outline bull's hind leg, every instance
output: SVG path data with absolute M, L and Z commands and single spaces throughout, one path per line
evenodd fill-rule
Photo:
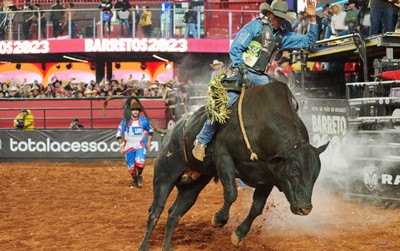
M 253 202 L 249 213 L 245 220 L 242 222 L 232 234 L 231 237 L 231 241 L 235 246 L 239 246 L 242 242 L 242 241 L 249 231 L 253 222 L 255 218 L 261 214 L 265 205 L 266 201 L 272 190 L 273 186 L 268 186 L 266 187 L 260 187 L 255 189 L 253 196 Z
M 153 187 L 154 190 L 153 195 L 154 199 L 152 204 L 149 209 L 149 214 L 146 229 L 145 235 L 141 244 L 139 248 L 140 251 L 145 251 L 149 250 L 149 239 L 153 230 L 157 223 L 164 209 L 166 201 L 182 171 L 186 168 L 182 165 L 176 165 L 176 161 L 173 159 L 159 157 L 155 165 Z M 170 166 L 175 163 L 174 168 L 171 170 Z
M 196 201 L 199 194 L 207 184 L 208 184 L 212 177 L 203 175 L 189 186 L 178 186 L 178 193 L 176 199 L 174 203 L 169 210 L 169 213 L 166 226 L 166 231 L 163 243 L 163 251 L 168 250 L 173 250 L 172 245 L 172 236 L 175 228 L 179 221 L 186 212 L 193 206 Z
M 224 196 L 224 202 L 223 206 L 214 216 L 211 221 L 212 224 L 217 227 L 221 227 L 225 225 L 229 218 L 229 213 L 231 205 L 236 201 L 238 194 L 235 179 L 235 167 L 233 161 L 230 157 L 227 156 L 216 159 L 216 164 L 219 177 L 223 186 Z
M 167 199 L 173 187 L 173 184 L 166 184 L 168 185 L 164 185 L 156 187 L 158 185 L 154 185 L 154 200 L 152 204 L 149 209 L 149 214 L 146 229 L 145 235 L 141 244 L 139 248 L 139 251 L 145 251 L 149 250 L 149 241 L 151 234 L 159 219 L 162 212 L 163 212 L 165 205 Z

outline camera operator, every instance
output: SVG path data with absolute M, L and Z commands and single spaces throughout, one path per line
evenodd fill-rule
M 79 121 L 76 117 L 70 125 L 70 129 L 81 129 L 85 127 L 81 124 L 79 124 Z
M 13 123 L 14 127 L 20 130 L 34 130 L 34 118 L 32 114 L 31 110 L 27 109 L 22 109 L 20 114 L 18 114 L 16 118 L 13 121 Z

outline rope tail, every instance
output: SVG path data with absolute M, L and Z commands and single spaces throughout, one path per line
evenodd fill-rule
M 140 101 L 138 97 L 134 96 L 122 96 L 115 95 L 107 97 L 104 101 L 103 106 L 102 112 L 103 110 L 103 114 L 104 118 L 106 115 L 106 111 L 108 103 L 110 100 L 121 99 L 130 99 L 130 101 L 134 98 L 141 108 L 142 111 L 144 115 L 147 119 L 154 130 L 155 131 L 161 134 L 167 134 L 168 130 L 161 128 L 157 127 L 154 123 L 149 117 L 146 111 Z
M 241 92 L 238 105 L 238 112 L 239 122 L 242 134 L 246 144 L 246 146 L 249 150 L 251 154 L 250 155 L 250 160 L 255 161 L 259 160 L 258 159 L 258 157 L 256 153 L 254 153 L 252 149 L 245 130 L 243 121 L 242 112 L 242 104 L 245 91 L 246 88 L 245 85 L 242 85 Z

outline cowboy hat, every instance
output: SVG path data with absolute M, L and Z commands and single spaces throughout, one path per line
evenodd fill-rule
M 219 65 L 223 66 L 224 64 L 224 63 L 220 61 L 215 59 L 215 61 L 214 59 L 211 65 L 210 63 L 210 66 Z
M 131 110 L 137 110 L 141 111 L 142 110 L 140 106 L 137 102 L 133 101 L 131 104 Z
M 358 1 L 356 0 L 349 0 L 347 4 L 346 2 L 346 5 L 352 4 L 356 4 L 354 5 L 358 6 Z
M 294 21 L 295 19 L 287 14 L 288 10 L 288 4 L 285 2 L 281 0 L 274 0 L 270 5 L 266 3 L 262 3 L 259 7 L 260 12 L 265 16 L 267 15 L 267 12 L 269 12 L 273 14 L 278 17 L 282 18 L 289 21 Z

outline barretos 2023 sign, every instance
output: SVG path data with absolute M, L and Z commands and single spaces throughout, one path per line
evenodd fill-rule
M 0 135 L 0 161 L 41 160 L 39 159 L 58 160 L 105 160 L 123 158 L 125 157 L 119 153 L 119 145 L 115 138 L 116 130 L 41 130 L 31 131 L 9 130 L 3 130 Z M 159 150 L 159 146 L 161 142 L 161 136 L 155 132 L 151 147 L 147 153 L 147 157 L 156 157 Z
M 83 52 L 176 52 L 180 53 L 189 52 L 195 52 L 226 53 L 229 51 L 230 41 L 226 39 L 185 39 L 145 38 L 103 38 L 101 39 L 70 39 L 50 40 L 0 41 L 0 54 L 35 54 Z

